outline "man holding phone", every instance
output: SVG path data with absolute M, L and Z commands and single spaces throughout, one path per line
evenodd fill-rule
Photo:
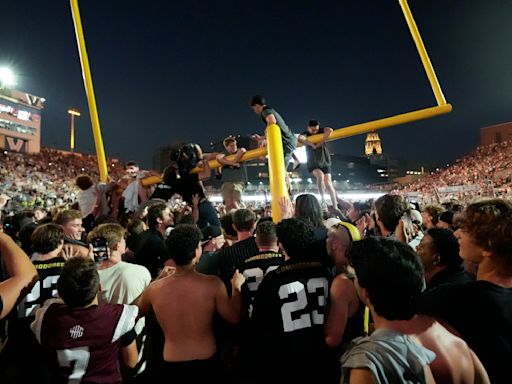
M 92 246 L 94 259 L 96 263 L 107 260 L 109 256 L 108 242 L 107 241 L 104 237 L 96 237 L 91 240 L 90 243 Z
M 99 275 L 103 290 L 104 298 L 107 302 L 111 302 L 127 304 L 131 303 L 144 289 L 151 282 L 151 276 L 147 268 L 140 265 L 125 262 L 121 259 L 126 250 L 126 230 L 120 225 L 116 223 L 106 223 L 100 225 L 92 230 L 88 235 L 88 239 L 93 245 L 95 260 L 98 264 Z

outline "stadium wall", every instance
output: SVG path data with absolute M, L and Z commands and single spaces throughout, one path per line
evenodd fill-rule
M 505 123 L 489 126 L 481 128 L 480 133 L 480 146 L 486 146 L 491 144 L 504 142 L 507 141 L 512 140 L 512 122 Z

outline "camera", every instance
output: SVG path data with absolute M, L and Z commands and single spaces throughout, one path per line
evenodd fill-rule
M 415 233 L 413 223 L 412 221 L 412 217 L 409 209 L 404 212 L 404 213 L 401 218 L 404 224 L 403 229 L 404 229 L 404 233 L 408 241 L 415 237 Z
M 200 160 L 195 143 L 187 143 L 181 147 L 178 151 L 171 156 L 171 160 L 176 162 L 178 167 L 179 173 L 181 175 L 188 174 L 194 168 L 195 168 Z
M 107 242 L 106 238 L 102 237 L 96 237 L 90 240 L 91 245 L 92 243 L 94 259 L 97 262 L 99 262 L 107 260 L 109 256 L 108 242 Z

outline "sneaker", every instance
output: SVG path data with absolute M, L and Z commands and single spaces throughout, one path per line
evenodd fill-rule
M 294 171 L 300 167 L 301 163 L 299 161 L 293 160 L 291 161 L 292 167 L 292 171 Z

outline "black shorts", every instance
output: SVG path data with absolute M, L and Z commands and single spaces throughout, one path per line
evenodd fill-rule
M 161 378 L 167 378 L 169 382 L 184 383 L 208 383 L 206 382 L 223 383 L 227 379 L 226 374 L 219 355 L 215 354 L 211 357 L 204 360 L 197 360 L 173 362 L 164 361 L 160 375 Z
M 327 166 L 321 167 L 314 165 L 312 166 L 308 166 L 308 170 L 309 172 L 313 172 L 313 170 L 317 169 L 321 170 L 324 174 L 330 174 L 331 172 L 331 166 Z

